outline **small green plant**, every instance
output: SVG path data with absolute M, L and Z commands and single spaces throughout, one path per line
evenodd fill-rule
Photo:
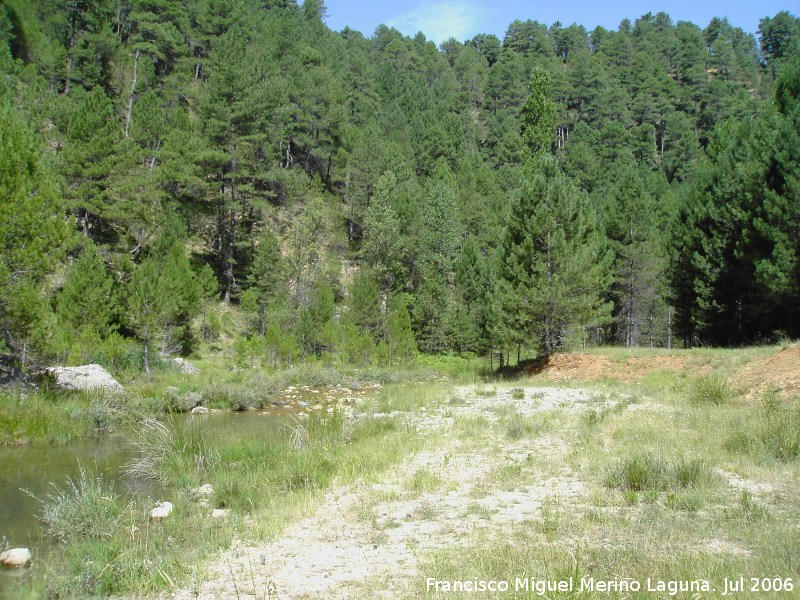
M 519 387 L 511 389 L 511 394 L 512 398 L 517 399 L 519 400 L 524 399 L 525 395 L 524 389 Z
M 542 519 L 542 521 L 537 524 L 537 529 L 542 533 L 549 536 L 554 534 L 558 531 L 560 523 L 560 519 L 557 501 L 551 498 L 546 498 L 542 503 L 540 510 Z
M 513 420 L 508 426 L 506 432 L 506 437 L 510 440 L 519 440 L 527 433 L 525 424 L 519 420 Z
M 44 500 L 41 515 L 47 533 L 65 544 L 81 539 L 99 541 L 113 538 L 123 527 L 125 517 L 129 512 L 120 503 L 118 495 L 113 492 L 100 475 L 94 476 L 81 465 L 79 477 L 66 479 L 66 488 L 58 489 Z
M 620 489 L 624 491 L 632 491 L 637 492 L 652 489 L 660 490 L 667 486 L 669 469 L 667 462 L 661 458 L 650 454 L 644 454 L 620 460 L 613 468 L 608 475 L 606 483 L 610 487 Z
M 656 500 L 659 491 L 692 489 L 706 487 L 713 482 L 712 472 L 708 465 L 701 459 L 682 458 L 671 464 L 662 458 L 652 454 L 644 454 L 619 460 L 611 469 L 606 478 L 606 483 L 608 487 L 619 489 L 624 492 L 628 491 L 654 493 L 652 500 Z
M 682 458 L 671 466 L 672 483 L 673 487 L 680 489 L 703 487 L 709 484 L 712 479 L 712 472 L 706 462 L 701 459 L 693 458 Z
M 513 418 L 507 419 L 506 436 L 509 440 L 515 441 L 526 437 L 530 437 L 540 433 L 548 428 L 550 424 L 550 420 L 548 416 L 544 415 L 537 415 L 526 417 L 516 414 Z
M 497 394 L 497 390 L 494 388 L 481 388 L 476 390 L 475 394 L 479 397 L 486 397 L 484 398 L 495 397 Z
M 739 520 L 749 522 L 760 521 L 769 518 L 769 512 L 767 508 L 755 500 L 752 494 L 749 490 L 743 490 L 739 498 L 738 506 L 725 510 L 725 516 L 729 519 Z
M 440 488 L 445 482 L 437 475 L 426 469 L 417 469 L 408 481 L 407 485 L 408 489 L 416 493 L 431 492 Z
M 731 385 L 723 378 L 719 376 L 711 375 L 696 380 L 690 391 L 690 401 L 694 404 L 701 405 L 705 404 L 718 405 L 722 405 L 730 403 L 735 396 L 735 392 Z
M 187 422 L 174 419 L 169 426 L 155 419 L 145 419 L 141 424 L 137 437 L 132 441 L 138 455 L 127 463 L 124 471 L 130 476 L 168 483 L 188 473 L 200 473 L 210 470 L 216 461 L 217 454 L 206 440 L 201 426 L 193 421 Z
M 796 409 L 783 406 L 766 411 L 761 432 L 761 443 L 767 448 L 774 458 L 782 462 L 790 462 L 800 458 L 800 415 Z
M 624 490 L 623 493 L 623 499 L 627 505 L 633 505 L 639 503 L 639 496 L 637 492 L 632 490 Z
M 672 492 L 667 495 L 665 503 L 668 507 L 676 510 L 680 510 L 688 512 L 696 512 L 702 508 L 705 504 L 705 496 L 700 490 L 694 489 L 691 489 L 678 492 Z

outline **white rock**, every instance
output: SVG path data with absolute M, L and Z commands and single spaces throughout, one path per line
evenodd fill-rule
M 210 497 L 213 493 L 213 488 L 210 484 L 206 483 L 195 490 L 195 494 L 200 497 Z
M 211 517 L 215 519 L 224 518 L 228 517 L 230 510 L 228 509 L 213 509 L 211 513 Z
M 202 406 L 197 406 L 193 408 L 192 407 L 191 414 L 197 414 L 201 415 L 208 414 L 212 411 L 206 407 Z
M 95 364 L 90 364 L 76 367 L 51 367 L 45 370 L 54 379 L 56 387 L 67 390 L 81 390 L 102 389 L 116 391 L 123 391 L 122 386 L 101 365 Z
M 11 568 L 22 568 L 30 565 L 32 557 L 31 551 L 27 548 L 13 548 L 1 553 L 0 554 L 0 565 Z
M 195 374 L 199 373 L 200 369 L 188 361 L 180 357 L 175 357 L 173 360 L 175 364 L 179 367 L 180 371 L 185 374 Z
M 155 508 L 151 510 L 150 514 L 150 518 L 157 520 L 163 519 L 167 517 L 172 513 L 173 509 L 172 503 L 168 502 L 160 502 Z

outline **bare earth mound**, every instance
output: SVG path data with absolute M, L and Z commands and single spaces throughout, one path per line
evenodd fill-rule
M 751 400 L 759 397 L 773 388 L 782 397 L 795 397 L 800 396 L 800 347 L 784 348 L 772 355 L 755 361 L 744 366 L 736 377 L 736 384 L 744 386 L 748 391 L 746 398 Z
M 653 372 L 666 370 L 680 372 L 686 368 L 686 357 L 672 355 L 629 357 L 624 362 L 616 361 L 606 355 L 572 353 L 570 354 L 558 354 L 550 356 L 544 369 L 548 378 L 555 381 L 612 379 L 626 383 L 634 383 Z

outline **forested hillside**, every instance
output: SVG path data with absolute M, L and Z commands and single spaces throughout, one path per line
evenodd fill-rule
M 518 20 L 510 24 L 502 40 L 490 34 L 440 45 L 381 26 L 370 37 L 350 29 L 334 33 L 324 24 L 325 6 L 320 0 L 200 0 L 7 0 L 0 7 L 0 311 L 3 344 L 25 367 L 45 361 L 116 364 L 149 352 L 187 353 L 220 337 L 225 302 L 245 315 L 233 342 L 237 355 L 275 365 L 321 355 L 357 363 L 402 361 L 416 352 L 465 352 L 514 358 L 584 344 L 650 345 L 735 345 L 800 334 L 800 20 L 785 12 L 761 20 L 758 39 L 718 18 L 703 26 L 650 14 L 621 23 L 617 31 Z

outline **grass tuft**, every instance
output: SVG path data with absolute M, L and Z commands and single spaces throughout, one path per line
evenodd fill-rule
M 185 421 L 173 420 L 167 425 L 155 419 L 148 418 L 143 421 L 133 444 L 138 455 L 125 466 L 125 473 L 130 476 L 165 483 L 175 482 L 180 478 L 192 473 L 196 474 L 208 471 L 212 468 L 218 457 L 215 451 L 207 441 L 201 427 L 193 420 Z
M 707 486 L 714 480 L 711 470 L 705 462 L 700 459 L 692 459 L 682 458 L 672 465 L 661 457 L 651 454 L 643 454 L 619 460 L 606 476 L 606 486 L 628 492 L 659 491 L 677 490 Z
M 698 378 L 694 383 L 690 391 L 690 400 L 693 404 L 700 405 L 706 404 L 715 405 L 722 405 L 729 404 L 735 396 L 735 391 L 725 378 L 714 375 Z
M 113 493 L 100 475 L 93 476 L 81 465 L 79 477 L 66 479 L 66 488 L 56 491 L 43 501 L 41 517 L 48 534 L 65 544 L 78 539 L 98 540 L 106 540 L 116 536 L 123 526 L 126 512 L 117 494 Z

